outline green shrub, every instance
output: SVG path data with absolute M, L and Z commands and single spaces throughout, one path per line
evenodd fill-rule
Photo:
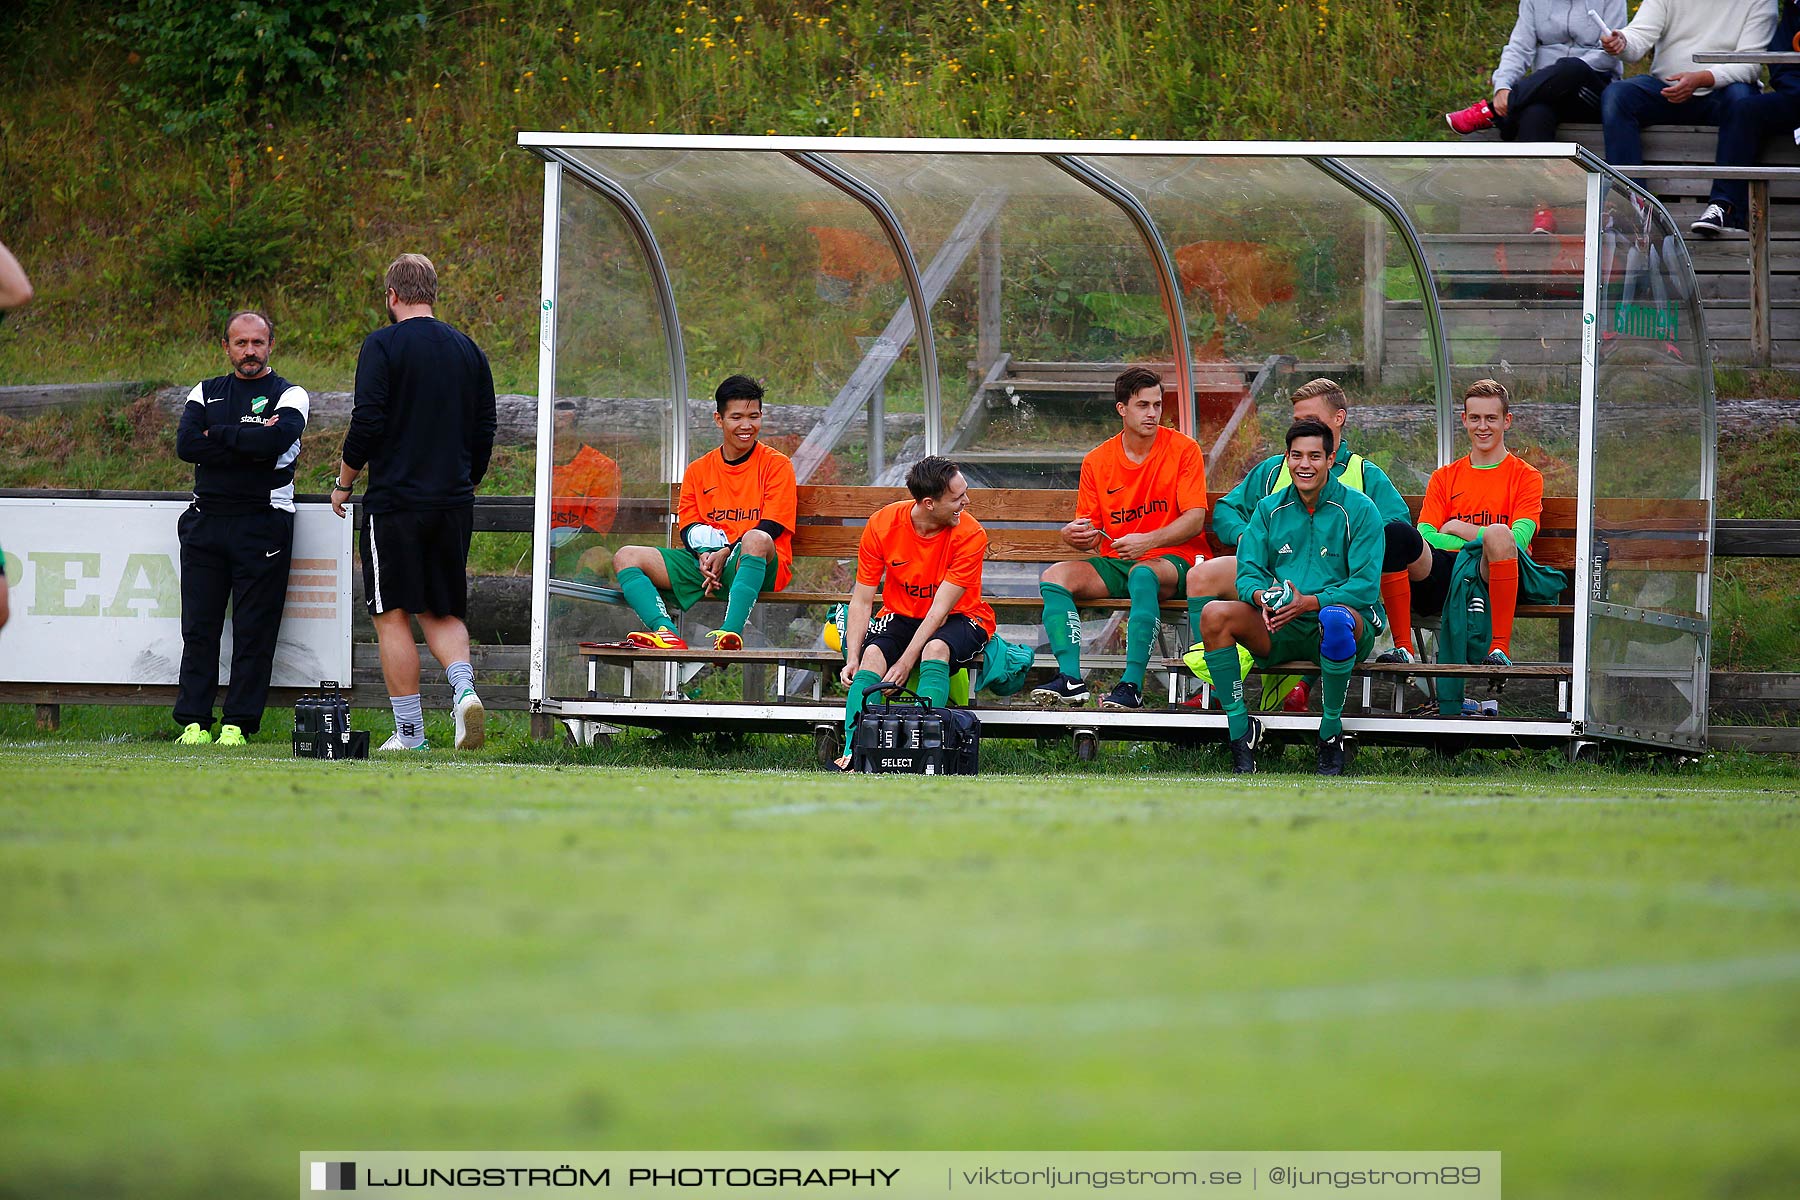
M 412 0 L 325 0 L 287 5 L 225 0 L 137 0 L 133 8 L 112 18 L 111 38 L 126 49 L 137 66 L 136 76 L 121 84 L 123 96 L 174 134 L 206 127 L 235 131 L 313 100 L 335 99 L 353 77 L 388 70 L 428 19 Z
M 275 277 L 287 263 L 293 251 L 302 219 L 267 191 L 255 193 L 248 200 L 234 204 L 203 187 L 196 210 L 174 220 L 158 240 L 150 262 L 153 272 L 169 283 L 192 288 L 248 285 Z

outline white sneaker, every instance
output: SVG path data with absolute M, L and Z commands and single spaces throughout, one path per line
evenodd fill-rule
M 485 709 L 478 695 L 471 689 L 466 689 L 454 703 L 455 737 L 455 748 L 459 750 L 478 750 L 485 742 Z
M 377 748 L 379 752 L 394 751 L 420 751 L 428 749 L 428 743 L 422 740 L 416 744 L 409 743 L 402 739 L 399 734 L 395 733 Z

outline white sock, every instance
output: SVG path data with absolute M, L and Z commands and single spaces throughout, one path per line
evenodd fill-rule
M 395 719 L 395 732 L 402 742 L 411 747 L 422 745 L 425 740 L 423 729 L 422 704 L 419 693 L 406 696 L 389 696 Z

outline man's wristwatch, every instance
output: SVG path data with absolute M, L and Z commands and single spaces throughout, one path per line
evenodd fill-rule
M 349 495 L 353 490 L 353 484 L 335 483 L 332 489 L 333 492 L 343 492 Z

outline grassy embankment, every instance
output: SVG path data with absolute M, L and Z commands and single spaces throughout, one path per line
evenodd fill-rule
M 1439 113 L 1476 95 L 1511 18 L 1485 2 L 1248 5 L 1212 0 L 1192 4 L 932 3 L 905 15 L 876 3 L 598 5 L 533 3 L 475 5 L 440 13 L 422 37 L 402 78 L 360 80 L 330 112 L 304 110 L 251 130 L 171 140 L 122 104 L 118 85 L 131 77 L 130 47 L 99 42 L 110 6 L 35 2 L 0 17 L 0 236 L 22 254 L 40 286 L 40 301 L 0 330 L 0 383 L 126 378 L 173 383 L 214 370 L 211 321 L 238 304 L 263 304 L 280 317 L 283 363 L 319 389 L 346 386 L 359 338 L 380 320 L 378 270 L 398 249 L 426 249 L 443 265 L 446 313 L 490 348 L 502 390 L 532 390 L 541 194 L 536 160 L 513 145 L 521 128 L 836 135 L 1429 138 L 1447 135 Z M 169 278 L 168 251 L 218 227 L 231 230 L 253 284 L 195 286 Z

